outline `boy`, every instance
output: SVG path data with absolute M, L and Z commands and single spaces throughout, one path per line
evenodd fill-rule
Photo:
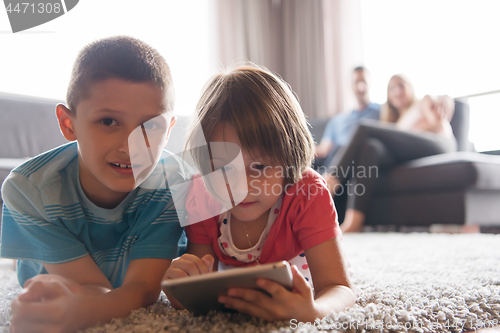
M 162 170 L 159 174 L 181 182 L 186 179 L 175 157 L 170 155 L 169 162 L 158 163 L 164 145 L 175 122 L 173 115 L 174 91 L 169 67 L 161 55 L 147 44 L 130 37 L 115 37 L 94 42 L 83 49 L 75 62 L 67 94 L 67 107 L 59 103 L 56 112 L 61 131 L 66 139 L 72 142 L 35 157 L 12 171 L 2 187 L 2 196 L 4 200 L 1 252 L 2 257 L 18 259 L 17 269 L 19 282 L 26 290 L 12 302 L 11 330 L 17 332 L 71 332 L 129 314 L 131 310 L 150 305 L 156 301 L 160 292 L 160 282 L 171 261 L 176 255 L 178 240 L 182 232 L 169 188 L 165 184 L 165 177 L 158 177 L 159 164 Z M 154 185 L 154 176 L 161 181 Z M 150 159 L 140 159 L 145 154 Z

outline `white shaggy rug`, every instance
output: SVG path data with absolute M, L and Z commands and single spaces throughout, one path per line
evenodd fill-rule
M 457 235 L 417 233 L 413 234 L 379 233 L 344 235 L 343 245 L 351 268 L 352 277 L 356 287 L 357 297 L 356 306 L 339 314 L 334 314 L 317 323 L 278 322 L 268 323 L 240 314 L 210 313 L 206 316 L 194 317 L 186 311 L 175 311 L 164 298 L 149 308 L 135 311 L 126 318 L 114 320 L 112 323 L 87 329 L 86 333 L 117 332 L 278 332 L 419 332 L 459 332 L 495 326 L 500 322 L 500 235 L 470 234 Z M 8 304 L 19 290 L 10 263 L 1 261 L 0 266 L 0 332 L 7 332 L 9 316 Z

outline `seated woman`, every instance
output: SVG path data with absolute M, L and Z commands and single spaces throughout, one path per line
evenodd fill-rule
M 416 100 L 412 84 L 404 75 L 394 75 L 390 80 L 388 85 L 387 102 L 382 106 L 381 115 L 381 122 L 363 122 L 357 127 L 349 144 L 336 155 L 329 169 L 330 173 L 325 175 L 330 190 L 333 194 L 349 181 L 356 184 L 356 192 L 352 190 L 347 202 L 347 208 L 344 221 L 341 226 L 342 232 L 361 232 L 365 220 L 365 216 L 375 187 L 380 169 L 385 169 L 397 164 L 422 157 L 449 152 L 456 150 L 456 142 L 449 122 L 454 112 L 454 101 L 448 96 L 431 97 L 427 95 L 421 100 Z

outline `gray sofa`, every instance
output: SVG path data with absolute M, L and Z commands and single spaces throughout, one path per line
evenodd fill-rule
M 55 105 L 60 101 L 0 93 L 0 139 L 2 143 L 0 146 L 0 183 L 2 183 L 12 169 L 26 160 L 43 152 L 67 142 L 64 138 L 59 130 L 55 113 Z
M 367 217 L 367 224 L 378 225 L 428 226 L 432 224 L 479 224 L 485 226 L 500 226 L 500 157 L 470 152 L 470 145 L 467 138 L 468 130 L 468 104 L 457 102 L 452 125 L 461 152 L 437 155 L 416 160 L 397 167 L 380 176 L 381 180 Z M 55 106 L 59 101 L 0 93 L 0 143 L 0 184 L 6 178 L 10 170 L 27 159 L 66 142 L 59 130 L 55 114 Z M 166 149 L 176 153 L 181 152 L 188 121 L 187 117 L 179 117 Z M 310 120 L 313 134 L 318 142 L 327 121 L 321 120 Z M 338 198 L 336 203 L 341 213 L 345 198 Z

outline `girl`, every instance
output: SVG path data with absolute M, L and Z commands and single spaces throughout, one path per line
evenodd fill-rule
M 292 319 L 307 322 L 326 316 L 332 311 L 340 311 L 354 304 L 355 297 L 348 276 L 340 244 L 340 234 L 334 204 L 321 176 L 310 168 L 313 154 L 313 141 L 303 113 L 289 86 L 267 70 L 247 65 L 216 76 L 206 86 L 197 108 L 199 123 L 190 130 L 186 144 L 188 149 L 199 147 L 205 138 L 209 144 L 209 150 L 195 149 L 193 160 L 204 175 L 222 169 L 225 181 L 223 185 L 199 177 L 194 179 L 186 200 L 188 215 L 188 253 L 172 263 L 164 277 L 171 279 L 205 273 L 220 269 L 302 259 L 301 270 L 310 271 L 313 288 L 295 265 L 292 270 L 294 289 L 288 292 L 283 286 L 268 280 L 260 279 L 257 284 L 270 295 L 255 290 L 232 288 L 227 296 L 218 298 L 225 306 L 269 321 Z M 230 202 L 228 210 L 210 218 L 202 213 L 214 205 L 214 197 L 226 207 L 222 199 L 224 190 L 229 193 Z M 237 166 L 227 167 L 228 161 L 237 161 L 239 155 L 244 177 L 230 177 L 231 172 L 237 172 Z M 236 154 L 228 147 L 237 147 L 241 155 Z M 247 181 L 242 193 L 240 184 L 242 179 Z M 220 159 L 221 152 L 227 152 L 228 156 Z M 180 306 L 173 300 L 173 306 Z
M 382 124 L 364 122 L 360 124 L 354 132 L 349 144 L 337 153 L 329 167 L 334 173 L 324 175 L 327 181 L 329 189 L 335 194 L 349 180 L 353 181 L 360 190 L 353 193 L 348 199 L 348 207 L 341 227 L 343 232 L 358 232 L 362 230 L 365 218 L 377 180 L 379 168 L 386 169 L 396 164 L 427 156 L 454 151 L 456 147 L 456 142 L 449 122 L 453 114 L 454 109 L 453 100 L 447 96 L 431 97 L 427 95 L 422 100 L 418 101 L 415 96 L 412 84 L 404 75 L 399 74 L 392 76 L 388 84 L 387 97 L 387 102 L 382 106 L 381 113 Z M 357 173 L 361 170 L 378 170 L 374 172 Z M 362 175 L 360 177 L 352 176 L 358 174 Z

